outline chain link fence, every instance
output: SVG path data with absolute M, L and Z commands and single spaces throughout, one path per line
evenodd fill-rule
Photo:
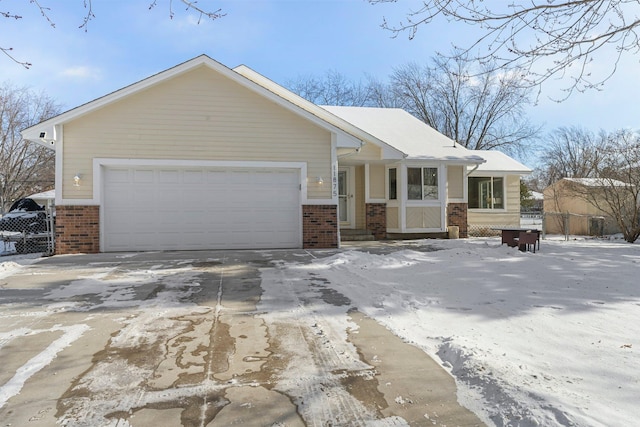
M 546 234 L 558 234 L 567 236 L 572 235 L 579 235 L 600 237 L 615 234 L 620 232 L 618 225 L 610 218 L 602 216 L 567 213 L 546 212 L 544 215 L 544 230 Z
M 546 212 L 543 214 L 523 214 L 521 215 L 519 224 L 513 224 L 469 225 L 468 235 L 474 237 L 495 237 L 501 235 L 501 229 L 516 228 L 529 228 L 541 230 L 544 235 L 551 234 L 568 236 L 571 235 L 579 235 L 600 237 L 619 233 L 620 231 L 616 223 L 611 219 L 606 217 L 594 215 L 586 215 L 567 213 L 560 213 Z
M 468 237 L 494 237 L 502 235 L 500 229 L 505 228 L 514 228 L 513 224 L 509 227 L 509 226 L 497 224 L 492 225 L 468 225 Z
M 517 223 L 511 223 L 507 224 L 503 223 L 486 224 L 478 225 L 470 224 L 468 228 L 468 235 L 471 237 L 497 237 L 501 236 L 501 229 L 518 228 L 529 228 L 541 230 L 543 229 L 543 216 L 539 213 L 523 213 L 520 217 L 520 221 Z
M 15 210 L 3 215 L 0 219 L 0 255 L 7 255 L 33 253 L 43 253 L 50 255 L 54 253 L 55 229 L 55 212 L 54 208 L 45 208 L 44 210 L 32 211 L 27 211 Z

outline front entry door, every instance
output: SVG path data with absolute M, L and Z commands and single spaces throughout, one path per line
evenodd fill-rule
M 354 201 L 353 179 L 352 168 L 340 168 L 338 172 L 338 191 L 339 207 L 338 205 L 340 226 L 344 228 L 352 228 L 354 225 L 353 221 Z

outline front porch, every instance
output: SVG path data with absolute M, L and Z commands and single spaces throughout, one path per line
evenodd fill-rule
M 338 209 L 340 232 L 340 241 L 367 241 L 392 239 L 441 238 L 449 238 L 449 227 L 454 226 L 458 227 L 457 236 L 465 239 L 468 235 L 467 212 L 468 204 L 463 200 L 465 168 L 459 165 L 440 165 L 435 169 L 440 177 L 447 177 L 438 181 L 437 200 L 419 201 L 407 200 L 408 186 L 406 182 L 407 166 L 397 161 L 391 164 L 367 162 L 357 164 L 357 156 L 353 156 L 346 162 L 339 162 L 337 180 Z M 416 219 L 416 212 L 420 215 Z

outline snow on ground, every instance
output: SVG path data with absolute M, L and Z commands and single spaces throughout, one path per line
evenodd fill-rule
M 535 254 L 500 245 L 495 239 L 424 241 L 442 250 L 431 252 L 403 250 L 387 255 L 377 255 L 359 251 L 347 251 L 306 264 L 290 263 L 285 268 L 292 271 L 312 272 L 328 281 L 327 285 L 346 296 L 363 312 L 384 325 L 405 340 L 423 349 L 453 374 L 459 386 L 459 400 L 490 425 L 547 426 L 628 426 L 640 417 L 640 287 L 638 281 L 640 270 L 640 246 L 617 241 L 589 240 L 543 240 L 541 250 Z
M 0 279 L 4 278 L 16 273 L 18 271 L 25 265 L 29 265 L 34 263 L 38 261 L 42 255 L 38 253 L 36 254 L 20 255 L 8 256 L 0 258 Z
M 271 310 L 264 316 L 270 323 L 288 319 L 287 312 L 304 308 L 314 315 L 301 317 L 320 338 L 329 330 L 338 331 L 340 346 L 331 353 L 343 365 L 357 368 L 360 363 L 346 339 L 346 329 L 354 326 L 345 316 L 351 305 L 330 304 L 315 311 L 312 297 L 296 305 L 285 297 L 298 286 L 304 286 L 301 277 L 310 278 L 342 295 L 360 310 L 415 346 L 422 348 L 454 376 L 459 387 L 459 400 L 491 426 L 630 426 L 640 419 L 640 285 L 640 245 L 630 245 L 621 240 L 543 240 L 541 250 L 535 254 L 499 245 L 499 239 L 485 239 L 413 241 L 412 248 L 381 255 L 360 250 L 342 251 L 324 258 L 321 251 L 311 263 L 304 257 L 292 262 L 273 260 L 278 269 L 266 268 L 262 271 L 262 305 L 268 304 Z M 109 267 L 50 291 L 44 297 L 52 302 L 47 310 L 59 304 L 73 304 L 76 311 L 119 307 L 137 311 L 137 318 L 126 318 L 122 331 L 111 339 L 114 347 L 130 341 L 159 341 L 166 332 L 188 327 L 184 321 L 175 320 L 198 308 L 186 300 L 201 288 L 197 274 L 187 265 L 176 269 L 152 268 L 117 276 Z M 0 404 L 19 392 L 25 380 L 86 330 L 66 329 L 41 357 L 30 360 L 0 395 Z M 302 352 L 294 358 L 296 369 L 278 386 L 286 390 L 293 381 L 306 378 L 313 366 Z M 33 256 L 2 257 L 0 279 L 19 270 L 23 265 L 38 261 Z M 100 388 L 107 377 L 116 385 L 118 377 L 111 368 L 107 376 L 101 363 L 83 377 L 86 384 Z M 158 281 L 163 283 L 163 290 L 150 300 L 142 299 L 131 290 Z M 313 417 L 318 408 L 306 407 L 300 401 L 300 411 Z M 387 418 L 384 425 L 391 425 L 398 420 Z M 105 402 L 110 402 L 110 395 L 105 391 Z M 192 389 L 174 392 L 197 393 Z M 89 296 L 77 301 L 70 297 Z

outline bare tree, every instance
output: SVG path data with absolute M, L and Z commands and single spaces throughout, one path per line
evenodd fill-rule
M 22 139 L 20 131 L 26 128 L 49 118 L 58 113 L 60 109 L 50 98 L 43 94 L 37 94 L 26 88 L 17 88 L 5 83 L 0 88 L 0 212 L 6 211 L 12 202 L 33 192 L 45 191 L 54 187 L 54 154 L 52 150 L 34 143 Z
M 485 2 L 474 0 L 423 0 L 422 5 L 418 10 L 408 12 L 404 22 L 390 23 L 384 20 L 382 26 L 396 35 L 407 32 L 412 39 L 420 28 L 439 20 L 464 23 L 478 29 L 478 40 L 463 48 L 465 53 L 472 53 L 481 63 L 492 64 L 491 70 L 503 70 L 511 68 L 515 65 L 527 71 L 521 82 L 530 86 L 538 86 L 552 77 L 570 77 L 567 96 L 574 90 L 580 91 L 599 87 L 615 72 L 621 57 L 624 53 L 637 54 L 640 50 L 640 40 L 638 34 L 640 23 L 640 0 L 588 0 L 556 1 L 542 0 Z M 593 80 L 588 67 L 597 54 L 608 48 L 616 55 L 614 60 L 610 61 L 608 73 Z M 371 4 L 393 2 L 396 0 L 369 0 Z
M 521 150 L 536 137 L 540 129 L 529 123 L 525 113 L 525 107 L 530 104 L 530 91 L 520 86 L 518 77 L 510 73 L 502 74 L 489 70 L 477 74 L 472 68 L 472 64 L 460 55 L 453 59 L 434 57 L 429 65 L 422 66 L 412 63 L 396 68 L 391 78 L 390 88 L 402 107 L 435 129 L 470 149 L 498 149 L 508 152 L 516 152 Z
M 540 170 L 541 186 L 546 187 L 563 178 L 596 178 L 598 173 L 599 153 L 608 136 L 603 132 L 596 134 L 586 129 L 575 127 L 562 127 L 555 130 L 545 139 L 545 148 L 541 154 L 542 164 Z
M 622 232 L 626 241 L 632 243 L 636 241 L 640 236 L 640 134 L 629 130 L 619 130 L 608 135 L 605 143 L 601 149 L 595 165 L 596 173 L 604 190 L 600 192 L 588 192 L 584 195 L 586 200 L 613 218 Z
M 368 106 L 384 108 L 404 108 L 403 100 L 394 93 L 393 89 L 389 83 L 385 83 L 370 76 L 367 77 L 368 99 Z
M 179 0 L 183 5 L 187 11 L 191 11 L 195 12 L 199 15 L 198 24 L 202 18 L 215 20 L 225 16 L 221 9 L 210 9 L 200 6 L 197 0 Z M 80 29 L 87 31 L 90 22 L 97 17 L 94 13 L 92 0 L 81 0 L 85 13 L 79 26 Z M 44 6 L 37 0 L 29 0 L 28 4 L 37 9 L 42 18 L 51 26 L 55 28 L 55 23 L 50 16 L 51 8 Z M 6 55 L 9 59 L 26 68 L 30 68 L 32 64 L 27 61 L 17 59 L 14 54 L 12 47 L 4 47 L 0 46 L 0 52 Z M 13 12 L 0 10 L 0 16 L 9 19 L 23 19 L 23 15 Z M 173 0 L 167 0 L 169 17 L 172 19 L 175 15 L 173 4 Z M 155 8 L 158 4 L 158 0 L 148 0 L 148 10 Z
M 410 63 L 395 69 L 388 84 L 367 76 L 366 83 L 350 81 L 337 71 L 328 71 L 320 78 L 312 76 L 300 77 L 285 84 L 291 91 L 316 104 L 350 106 L 363 106 L 393 108 L 402 108 L 435 129 L 470 149 L 499 149 L 506 152 L 520 152 L 538 136 L 539 128 L 529 123 L 525 113 L 525 107 L 530 104 L 529 91 L 515 83 L 516 77 L 510 74 L 501 75 L 496 72 L 489 72 L 476 77 L 471 69 L 471 63 L 460 57 L 451 60 L 436 56 L 429 65 L 421 66 L 416 63 Z
M 371 104 L 371 94 L 369 85 L 364 84 L 360 81 L 356 82 L 350 80 L 342 74 L 335 70 L 327 70 L 324 75 L 320 77 L 312 76 L 300 76 L 294 80 L 287 81 L 285 85 L 288 89 L 302 97 L 316 104 L 323 105 L 362 106 L 367 106 Z
M 621 130 L 610 133 L 601 132 L 595 140 L 584 138 L 575 153 L 584 148 L 586 153 L 577 153 L 581 160 L 575 163 L 577 170 L 584 170 L 589 176 L 573 176 L 578 179 L 563 180 L 560 187 L 557 182 L 554 186 L 554 194 L 562 191 L 562 197 L 578 197 L 596 208 L 614 222 L 623 234 L 626 241 L 633 243 L 640 237 L 640 210 L 638 202 L 640 201 L 640 134 L 629 130 Z M 554 201 L 558 209 L 558 200 Z

